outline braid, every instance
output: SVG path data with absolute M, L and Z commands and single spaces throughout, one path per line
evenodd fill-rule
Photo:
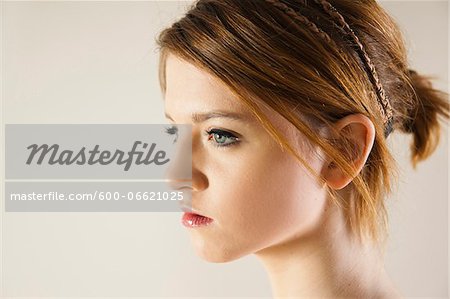
M 374 66 L 358 37 L 350 27 L 341 14 L 326 0 L 312 0 L 316 3 L 333 19 L 335 20 L 344 34 L 349 36 L 353 39 L 357 46 L 356 50 L 361 58 L 370 75 L 372 83 L 375 85 L 376 91 L 380 101 L 377 101 L 381 106 L 380 112 L 384 120 L 385 129 L 384 134 L 386 138 L 393 131 L 393 112 L 388 98 L 386 95 Z M 324 31 L 306 17 L 296 12 L 291 8 L 279 0 L 264 0 L 273 5 L 294 19 L 299 21 L 304 24 L 313 32 L 319 35 L 324 40 L 332 45 L 335 49 L 341 49 L 331 37 Z M 308 5 L 306 3 L 302 2 L 304 5 Z
M 291 8 L 285 4 L 278 0 L 264 0 L 269 3 L 270 3 L 294 19 L 299 21 L 304 24 L 313 32 L 317 34 L 324 40 L 337 48 L 338 48 L 335 43 L 333 39 L 331 39 L 329 35 L 325 32 L 322 29 L 318 28 L 316 24 L 312 22 L 306 17 L 297 13 Z
M 381 101 L 380 103 L 382 107 L 380 110 L 382 115 L 384 119 L 385 127 L 385 137 L 387 137 L 392 130 L 393 120 L 393 114 L 392 107 L 388 98 L 380 81 L 374 65 L 371 60 L 364 48 L 360 40 L 343 17 L 328 1 L 324 0 L 313 0 L 320 5 L 327 14 L 337 22 L 338 26 L 344 33 L 349 35 L 353 39 L 357 46 L 357 50 L 360 56 L 368 69 L 373 81 L 374 86 L 375 85 L 377 93 Z

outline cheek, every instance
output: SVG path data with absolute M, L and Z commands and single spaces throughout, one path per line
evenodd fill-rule
M 297 163 L 295 159 L 285 153 L 274 151 L 269 153 L 262 153 L 247 158 L 245 164 L 242 160 L 231 163 L 228 170 L 221 169 L 220 178 L 216 183 L 211 180 L 211 191 L 215 194 L 211 199 L 214 203 L 214 213 L 218 221 L 219 233 L 228 243 L 228 247 L 237 246 L 245 249 L 249 252 L 253 252 L 257 250 L 283 240 L 294 234 L 300 234 L 309 230 L 318 222 L 324 202 L 313 177 L 309 176 L 306 170 Z

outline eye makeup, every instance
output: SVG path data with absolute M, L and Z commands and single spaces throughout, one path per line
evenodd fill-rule
M 213 146 L 218 147 L 229 147 L 235 145 L 240 142 L 240 139 L 234 134 L 226 130 L 214 128 L 205 130 L 204 135 L 207 137 L 207 141 L 212 143 Z M 175 126 L 165 127 L 165 133 L 171 135 L 175 135 L 174 144 L 177 140 L 178 136 L 178 128 Z
M 208 137 L 208 141 L 212 140 L 214 146 L 219 147 L 227 147 L 235 145 L 239 142 L 239 138 L 232 133 L 224 130 L 218 129 L 212 128 L 214 129 L 206 130 L 205 132 Z M 231 142 L 226 142 L 227 140 L 231 140 Z

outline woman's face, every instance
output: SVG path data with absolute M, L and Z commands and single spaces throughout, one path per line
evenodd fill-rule
M 165 97 L 165 111 L 173 123 L 192 124 L 192 207 L 201 214 L 213 219 L 212 224 L 188 229 L 194 248 L 200 257 L 208 261 L 215 262 L 227 262 L 278 244 L 291 239 L 305 236 L 318 226 L 325 206 L 325 190 L 289 152 L 283 151 L 251 113 L 232 93 L 226 86 L 213 76 L 176 56 L 170 54 L 167 59 L 166 70 L 167 87 Z M 261 107 L 277 129 L 284 134 L 290 143 L 318 174 L 322 170 L 322 160 L 303 144 L 305 139 L 289 122 L 271 110 Z M 212 113 L 219 111 L 239 116 L 234 118 L 216 115 L 207 119 L 192 120 L 192 114 Z M 219 130 L 220 134 L 208 133 L 212 130 Z

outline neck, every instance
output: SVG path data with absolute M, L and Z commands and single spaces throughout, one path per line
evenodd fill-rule
M 272 287 L 274 298 L 280 298 L 285 296 L 312 298 L 368 298 L 384 296 L 392 298 L 399 297 L 385 272 L 381 250 L 369 242 L 365 244 L 352 238 L 348 228 L 345 224 L 344 217 L 341 210 L 330 205 L 326 210 L 330 214 L 325 217 L 327 221 L 319 226 L 316 231 L 306 236 L 296 237 L 276 245 L 262 249 L 255 254 L 262 262 L 267 271 Z

